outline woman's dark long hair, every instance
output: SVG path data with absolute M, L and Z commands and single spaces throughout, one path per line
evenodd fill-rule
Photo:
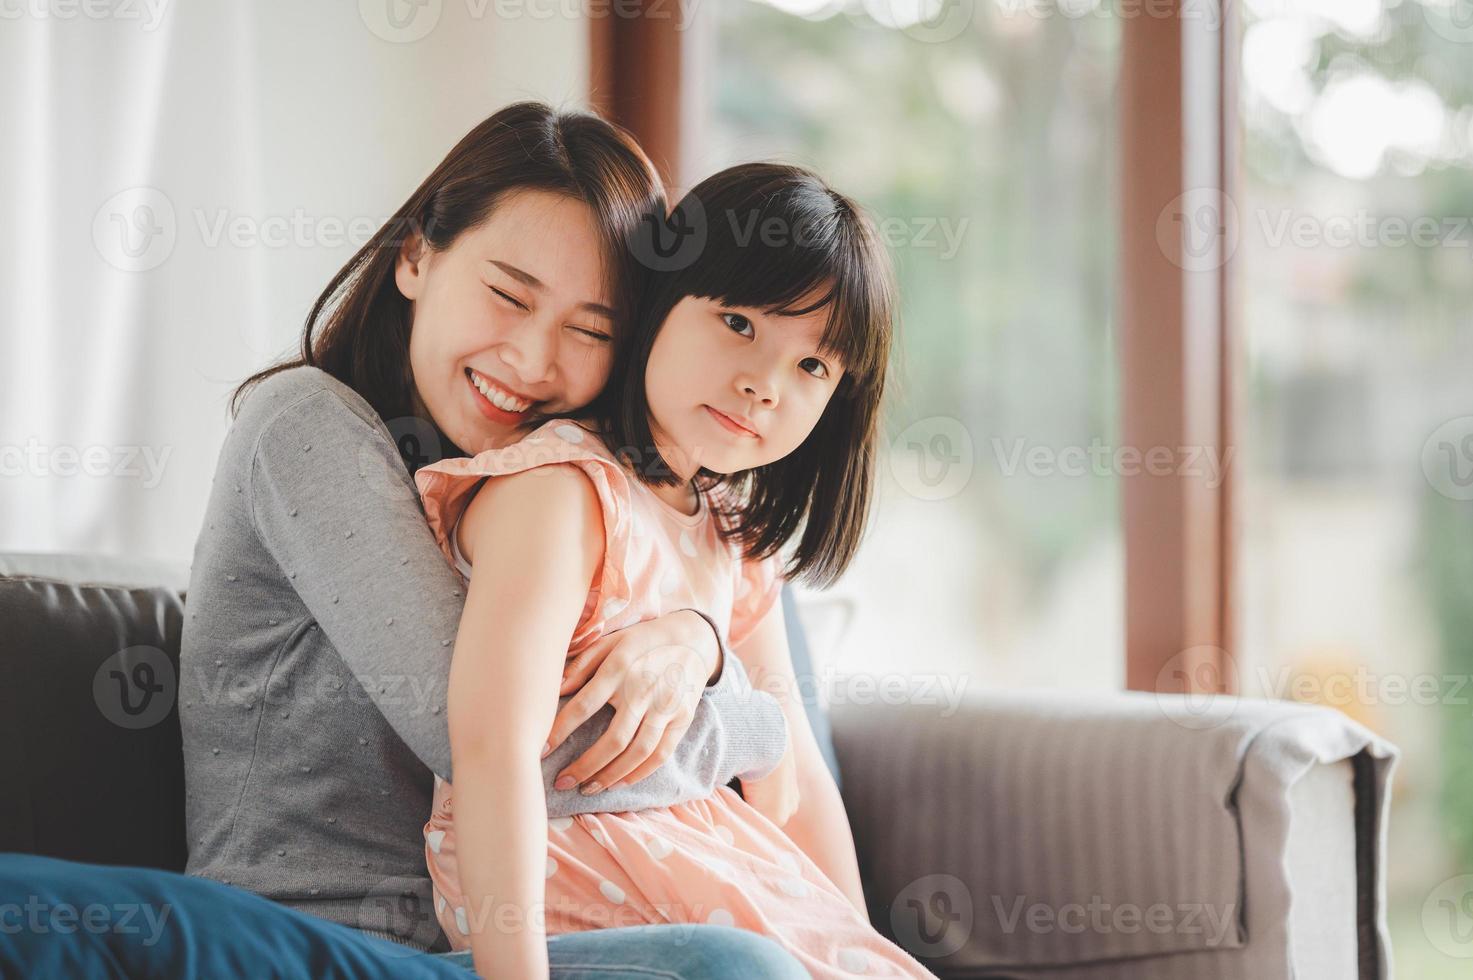
M 644 270 L 627 245 L 646 217 L 665 215 L 664 191 L 654 168 L 631 134 L 596 116 L 576 111 L 559 111 L 538 102 L 520 102 L 497 111 L 464 136 L 382 228 L 336 274 L 318 298 L 307 317 L 299 354 L 247 378 L 235 391 L 229 405 L 233 416 L 254 385 L 282 370 L 305 365 L 318 367 L 358 392 L 385 421 L 413 414 L 414 385 L 409 355 L 411 305 L 397 288 L 394 272 L 401 246 L 411 234 L 422 234 L 430 249 L 445 250 L 464 232 L 484 220 L 504 195 L 524 189 L 560 193 L 589 206 L 603 247 L 615 318 L 616 348 L 642 283 Z

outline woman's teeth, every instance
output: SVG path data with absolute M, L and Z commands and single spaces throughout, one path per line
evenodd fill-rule
M 475 372 L 470 372 L 470 378 L 474 385 L 483 396 L 494 405 L 502 410 L 517 413 L 525 412 L 532 402 L 515 398 L 505 394 L 489 384 Z

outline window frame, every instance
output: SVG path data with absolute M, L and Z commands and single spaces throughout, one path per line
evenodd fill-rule
M 1126 689 L 1159 692 L 1230 693 L 1237 690 L 1233 530 L 1237 481 L 1230 452 L 1235 440 L 1235 387 L 1240 379 L 1231 235 L 1239 168 L 1240 124 L 1236 109 L 1242 23 L 1236 6 L 1225 8 L 1219 25 L 1201 16 L 1201 6 L 1170 0 L 1147 15 L 1122 18 L 1119 89 L 1118 298 L 1121 444 L 1144 452 L 1154 446 L 1215 452 L 1224 463 L 1220 486 L 1207 486 L 1208 475 L 1121 473 Z M 590 19 L 589 102 L 594 109 L 635 134 L 672 190 L 682 184 L 682 138 L 689 133 L 694 84 L 684 76 L 689 19 L 679 0 L 627 0 L 614 12 Z M 1217 253 L 1206 263 L 1158 235 L 1158 222 L 1180 204 L 1182 195 L 1204 188 L 1219 194 Z

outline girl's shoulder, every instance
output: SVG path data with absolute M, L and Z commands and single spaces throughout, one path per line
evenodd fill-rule
M 520 442 L 505 448 L 516 449 L 535 458 L 560 456 L 577 457 L 592 455 L 614 463 L 618 460 L 596 428 L 588 423 L 564 419 L 552 419 L 545 422 Z
M 483 477 L 507 475 L 551 464 L 595 460 L 618 466 L 618 460 L 595 430 L 586 424 L 564 419 L 550 419 L 515 443 L 482 451 L 472 456 L 449 458 L 421 467 L 414 476 L 421 489 L 447 475 Z
M 428 523 L 447 555 L 455 526 L 486 479 L 523 473 L 555 464 L 571 464 L 581 470 L 593 484 L 604 514 L 606 530 L 612 536 L 627 524 L 632 489 L 626 472 L 598 434 L 589 426 L 564 419 L 553 419 L 544 423 L 516 443 L 484 451 L 473 456 L 444 459 L 419 468 L 414 478 Z

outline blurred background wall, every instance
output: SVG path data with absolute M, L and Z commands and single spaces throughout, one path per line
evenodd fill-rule
M 234 384 L 296 344 L 310 304 L 332 275 L 469 128 L 506 102 L 528 97 L 575 106 L 587 102 L 587 25 L 579 16 L 497 18 L 490 3 L 302 3 L 286 0 L 229 3 L 159 0 L 160 6 L 104 4 L 98 17 L 64 5 L 9 6 L 0 26 L 0 182 L 6 235 L 0 241 L 0 466 L 0 549 L 98 551 L 187 561 L 193 549 L 218 448 L 228 425 L 226 398 Z

